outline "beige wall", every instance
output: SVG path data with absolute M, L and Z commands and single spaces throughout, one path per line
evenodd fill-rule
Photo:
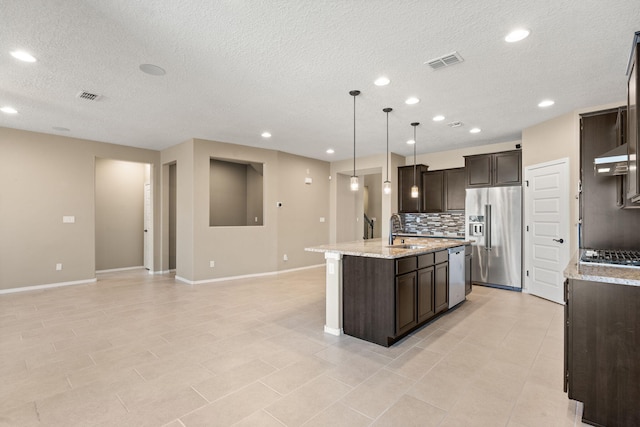
M 523 130 L 522 136 L 523 156 L 523 171 L 529 166 L 544 163 L 563 158 L 569 158 L 570 176 L 570 222 L 571 228 L 570 245 L 572 253 L 578 249 L 578 243 L 577 226 L 579 218 L 579 172 L 580 122 L 580 114 L 614 108 L 625 105 L 624 100 L 620 102 L 576 110 Z
M 209 187 L 208 193 L 210 209 L 209 216 L 209 224 L 212 226 L 242 226 L 247 224 L 247 165 L 238 163 L 214 159 L 210 159 L 210 164 Z
M 314 246 L 328 243 L 329 235 L 329 163 L 304 157 L 278 152 L 278 201 L 282 202 L 283 206 L 277 209 L 278 231 L 278 270 L 297 268 L 310 265 L 324 264 L 323 254 L 303 251 L 305 247 Z M 307 177 L 311 178 L 312 184 L 304 184 Z M 282 261 L 285 253 L 288 257 L 288 261 Z M 324 222 L 319 221 L 324 217 Z
M 304 247 L 327 243 L 329 230 L 328 213 L 329 183 L 329 163 L 270 150 L 204 140 L 195 139 L 161 152 L 163 163 L 177 162 L 177 249 L 176 274 L 178 278 L 188 282 L 198 283 L 228 277 L 258 274 L 309 266 L 323 263 L 322 254 L 304 252 Z M 209 174 L 211 157 L 263 164 L 264 196 L 264 226 L 249 226 L 209 227 Z M 313 179 L 312 185 L 304 184 L 307 176 Z M 320 216 L 325 217 L 325 223 L 320 223 Z M 281 202 L 283 207 L 276 207 L 277 202 Z M 214 261 L 214 267 L 210 267 L 210 261 Z M 285 253 L 289 261 L 283 260 Z M 168 225 L 162 224 L 168 231 Z
M 91 280 L 95 278 L 95 157 L 154 164 L 152 176 L 159 176 L 159 152 L 91 141 L 5 128 L 0 128 L 0 158 L 2 162 L 0 169 L 0 234 L 0 290 L 5 289 Z M 159 238 L 154 245 L 154 266 L 160 264 Z M 75 216 L 75 224 L 62 224 L 62 216 Z M 159 199 L 158 186 L 153 186 L 154 207 Z M 159 209 L 154 209 L 154 224 L 160 224 Z M 63 263 L 63 270 L 55 271 L 56 263 Z M 154 226 L 154 232 L 160 233 L 158 227 Z
M 330 219 L 332 226 L 330 232 L 330 243 L 362 239 L 363 222 L 355 220 L 362 217 L 363 211 L 362 203 L 363 198 L 362 191 L 364 176 L 371 174 L 379 174 L 380 180 L 384 182 L 387 176 L 387 162 L 386 153 L 378 155 L 358 158 L 356 164 L 357 168 L 356 173 L 360 178 L 361 189 L 356 193 L 351 192 L 349 188 L 349 179 L 353 172 L 353 159 L 331 162 L 330 207 Z M 405 165 L 405 158 L 394 153 L 390 153 L 388 177 L 392 184 L 392 191 L 390 195 L 383 195 L 381 205 L 381 218 L 378 218 L 382 238 L 387 238 L 389 230 L 389 219 L 391 214 L 397 211 L 397 167 Z
M 95 166 L 96 258 L 96 271 L 139 266 L 143 266 L 144 237 L 143 233 L 144 225 L 144 186 L 146 179 L 146 165 L 142 163 L 130 162 L 108 159 L 97 158 Z

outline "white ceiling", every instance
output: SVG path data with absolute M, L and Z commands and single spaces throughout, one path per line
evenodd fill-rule
M 422 153 L 520 139 L 522 129 L 579 108 L 624 100 L 626 96 L 626 68 L 634 32 L 640 29 L 640 9 L 636 0 L 511 0 L 448 0 L 181 0 L 0 0 L 0 106 L 11 105 L 20 112 L 15 115 L 0 114 L 1 126 L 160 150 L 194 137 L 273 149 L 330 161 L 353 156 L 353 99 L 348 92 L 356 88 L 363 93 L 357 98 L 357 157 L 385 152 L 385 107 L 395 108 L 389 117 L 391 151 L 404 155 L 413 153 L 405 141 L 412 136 L 411 122 L 419 120 L 417 153 Z M 465 59 L 463 63 L 434 72 L 423 62 L 455 51 Z M 507 32 L 520 25 L 531 29 L 530 37 L 512 45 L 503 40 Z M 20 62 L 8 54 L 17 48 L 29 51 L 39 60 L 34 64 Z M 137 67 L 145 62 L 165 68 L 166 76 L 145 75 Z M 87 101 L 75 97 L 82 90 L 102 95 L 99 101 Z M 382 74 L 391 78 L 391 85 L 377 88 L 372 82 Z M 536 106 L 544 98 L 555 99 L 555 105 L 545 110 Z M 403 104 L 408 96 L 418 96 L 422 102 L 412 106 Z M 453 120 L 465 123 L 455 130 L 446 125 Z M 447 117 L 438 124 L 430 119 L 438 113 Z M 274 135 L 268 141 L 259 136 L 266 129 Z M 477 135 L 468 132 L 475 125 L 483 130 Z M 324 153 L 329 146 L 337 151 L 332 156 Z

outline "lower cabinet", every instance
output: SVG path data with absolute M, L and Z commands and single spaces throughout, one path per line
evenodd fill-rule
M 421 323 L 428 320 L 436 314 L 435 309 L 435 302 L 434 298 L 435 290 L 435 283 L 434 266 L 429 266 L 431 267 L 424 268 L 417 271 L 417 323 Z
M 448 283 L 449 269 L 448 262 L 442 263 L 435 266 L 435 313 L 439 313 L 447 309 L 448 309 L 448 303 L 449 299 L 448 290 Z
M 568 397 L 584 404 L 582 420 L 588 424 L 606 426 L 640 426 L 640 411 L 637 406 L 640 401 L 640 318 L 640 287 L 636 286 L 568 279 L 565 284 L 565 390 L 568 390 Z
M 385 346 L 389 346 L 411 331 L 448 309 L 448 251 L 437 252 L 396 259 L 385 259 L 344 255 L 343 260 L 343 333 Z
M 396 334 L 399 335 L 408 331 L 412 328 L 417 325 L 417 305 L 416 301 L 418 288 L 417 281 L 418 274 L 415 271 L 410 273 L 401 275 L 396 277 L 396 287 L 395 291 L 396 299 Z

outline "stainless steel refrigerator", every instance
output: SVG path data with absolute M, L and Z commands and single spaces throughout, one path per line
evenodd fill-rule
M 467 189 L 465 204 L 466 228 L 465 239 L 475 241 L 472 245 L 472 281 L 479 284 L 518 290 L 522 289 L 522 187 L 518 186 L 496 187 Z

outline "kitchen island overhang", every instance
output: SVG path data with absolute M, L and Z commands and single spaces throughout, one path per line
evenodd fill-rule
M 344 334 L 344 279 L 344 259 L 351 257 L 359 258 L 370 265 L 377 260 L 387 264 L 385 268 L 386 274 L 390 274 L 389 263 L 395 264 L 400 259 L 403 265 L 401 273 L 417 274 L 420 259 L 420 267 L 429 268 L 436 268 L 425 264 L 426 260 L 434 260 L 434 254 L 452 248 L 469 245 L 470 242 L 457 239 L 439 238 L 422 239 L 418 238 L 404 238 L 401 243 L 394 245 L 388 245 L 387 240 L 375 239 L 324 245 L 307 248 L 304 250 L 324 253 L 326 262 L 326 320 L 324 328 L 325 333 L 336 335 Z M 395 340 L 387 341 L 354 335 L 385 346 L 392 344 Z M 354 276 L 351 274 L 346 287 L 353 289 Z M 417 263 L 412 270 L 404 270 L 412 262 Z M 394 289 L 398 284 L 388 283 L 389 288 Z M 417 286 L 417 275 L 413 283 L 408 286 Z M 360 284 L 359 289 L 370 290 Z M 347 310 L 354 305 L 347 303 Z M 395 277 L 397 266 L 393 271 Z M 394 303 L 392 295 L 390 303 Z M 347 334 L 352 335 L 348 330 Z

